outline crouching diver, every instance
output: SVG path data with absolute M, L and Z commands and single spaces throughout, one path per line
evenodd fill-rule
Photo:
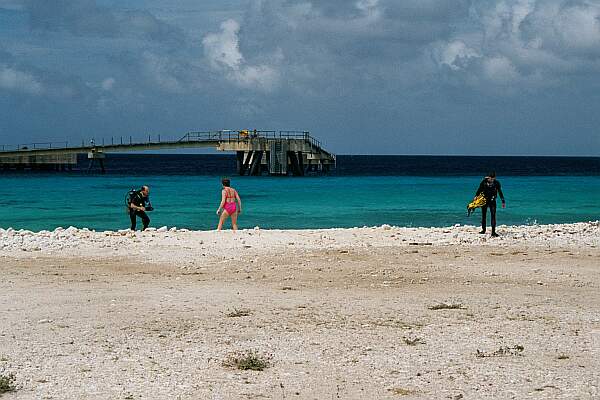
M 140 190 L 132 190 L 127 194 L 126 202 L 131 222 L 131 230 L 136 230 L 136 220 L 139 216 L 142 220 L 143 226 L 142 230 L 146 229 L 150 223 L 150 219 L 146 213 L 146 211 L 152 211 L 153 209 L 149 200 L 149 186 L 142 186 Z
M 505 199 L 502 191 L 500 182 L 496 179 L 496 175 L 495 171 L 491 171 L 481 182 L 475 196 L 474 201 L 482 192 L 486 200 L 486 204 L 482 206 L 482 229 L 480 234 L 484 234 L 486 231 L 486 219 L 487 209 L 489 208 L 491 217 L 492 237 L 497 237 L 496 228 L 496 199 L 498 195 L 501 198 L 502 208 L 505 208 Z

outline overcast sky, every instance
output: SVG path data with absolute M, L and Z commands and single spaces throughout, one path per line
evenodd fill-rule
M 0 144 L 54 140 L 75 142 L 94 137 L 97 143 L 104 137 L 156 134 L 179 136 L 190 130 L 247 129 L 308 129 L 332 151 L 341 154 L 600 155 L 600 0 L 294 0 L 0 0 Z

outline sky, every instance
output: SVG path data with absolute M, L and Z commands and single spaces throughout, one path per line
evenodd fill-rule
M 72 143 L 123 136 L 138 138 L 161 134 L 161 138 L 183 136 L 187 131 L 231 129 L 307 130 L 323 142 L 328 150 L 340 154 L 546 155 L 600 156 L 600 0 L 179 0 L 0 0 L 0 144 L 64 141 Z

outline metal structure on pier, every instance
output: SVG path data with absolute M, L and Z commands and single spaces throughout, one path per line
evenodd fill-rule
M 216 131 L 190 132 L 177 140 L 162 140 L 160 135 L 150 136 L 145 141 L 134 141 L 132 137 L 111 138 L 110 142 L 103 140 L 100 144 L 91 139 L 90 144 L 71 145 L 67 142 L 0 145 L 0 169 L 17 169 L 70 170 L 77 166 L 77 154 L 86 154 L 90 161 L 88 170 L 92 170 L 97 163 L 100 167 L 101 171 L 105 172 L 105 161 L 107 154 L 172 149 L 201 148 L 214 148 L 220 151 L 236 152 L 237 158 L 237 171 L 239 175 L 287 175 L 302 176 L 308 173 L 321 172 L 325 173 L 335 166 L 336 159 L 334 155 L 323 148 L 322 144 L 307 131 L 222 130 Z

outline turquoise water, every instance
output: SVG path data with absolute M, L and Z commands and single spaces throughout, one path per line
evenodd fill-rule
M 257 177 L 234 178 L 232 183 L 238 190 L 243 200 L 244 212 L 240 219 L 240 228 L 315 228 L 369 226 L 385 224 L 404 226 L 447 226 L 455 224 L 479 224 L 480 212 L 467 218 L 465 210 L 480 181 L 481 177 L 413 177 L 409 176 L 371 177 L 342 176 L 337 177 L 285 178 Z M 129 188 L 146 184 L 151 187 L 151 200 L 156 210 L 150 214 L 152 226 L 174 226 L 193 229 L 214 229 L 217 222 L 216 210 L 220 197 L 219 177 L 203 176 L 137 176 L 133 178 L 122 176 L 22 175 L 0 176 L 0 227 L 22 228 L 36 231 L 70 225 L 100 230 L 127 229 L 129 222 L 124 210 L 124 198 Z M 507 209 L 498 209 L 498 224 L 568 223 L 600 219 L 600 176 L 545 176 L 541 177 L 506 177 L 500 178 L 507 201 Z

